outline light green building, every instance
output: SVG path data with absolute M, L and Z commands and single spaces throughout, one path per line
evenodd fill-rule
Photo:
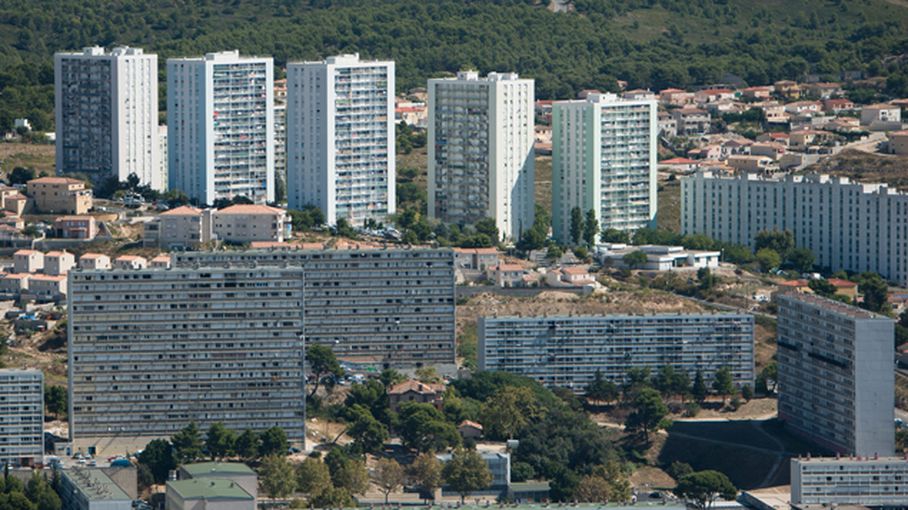
M 655 100 L 623 100 L 612 94 L 590 94 L 585 100 L 561 101 L 553 103 L 552 221 L 554 238 L 565 243 L 570 242 L 571 211 L 576 207 L 585 215 L 588 210 L 594 210 L 600 229 L 612 228 L 630 232 L 654 224 L 657 209 L 656 180 L 658 133 L 657 106 Z
M 195 478 L 187 480 L 168 481 L 166 485 L 165 504 L 165 510 L 255 510 L 256 505 L 254 496 L 245 491 L 238 483 L 227 479 L 203 478 Z

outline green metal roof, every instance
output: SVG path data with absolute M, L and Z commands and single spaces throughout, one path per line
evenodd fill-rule
M 236 483 L 230 480 L 206 478 L 207 479 L 196 479 L 173 481 L 167 481 L 167 487 L 174 490 L 183 500 L 196 499 L 204 499 L 208 500 L 225 499 L 254 500 L 253 496 L 249 494 Z
M 241 463 L 215 462 L 203 462 L 184 465 L 183 470 L 194 478 L 206 476 L 243 475 L 255 475 L 255 472 L 245 464 Z
M 93 469 L 76 468 L 69 470 L 65 470 L 64 474 L 80 492 L 84 494 L 89 501 L 110 501 L 125 500 L 130 501 L 131 499 L 109 476 L 99 469 Z

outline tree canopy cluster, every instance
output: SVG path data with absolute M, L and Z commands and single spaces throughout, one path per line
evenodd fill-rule
M 885 93 L 908 96 L 908 66 L 886 56 L 902 54 L 908 46 L 908 9 L 887 1 L 808 0 L 780 9 L 774 4 L 736 0 L 574 0 L 575 12 L 553 13 L 537 0 L 501 0 L 494 2 L 471 0 L 397 0 L 379 3 L 368 0 L 199 0 L 194 2 L 145 0 L 10 0 L 0 7 L 0 128 L 11 129 L 13 117 L 27 116 L 39 132 L 53 128 L 53 52 L 93 45 L 127 44 L 158 53 L 162 74 L 165 58 L 238 48 L 244 53 L 272 55 L 278 67 L 290 60 L 309 60 L 356 50 L 365 58 L 391 58 L 397 62 L 397 87 L 402 90 L 425 85 L 425 79 L 471 66 L 482 72 L 513 70 L 535 79 L 539 98 L 570 98 L 583 88 L 614 89 L 616 79 L 626 80 L 631 87 L 689 86 L 727 81 L 735 75 L 753 85 L 781 79 L 798 79 L 808 73 L 837 78 L 840 72 L 853 70 L 887 77 Z

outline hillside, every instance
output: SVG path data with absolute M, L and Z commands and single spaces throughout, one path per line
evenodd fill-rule
M 278 66 L 290 59 L 312 59 L 339 52 L 358 51 L 366 57 L 393 58 L 397 63 L 397 82 L 399 90 L 423 85 L 427 77 L 471 65 L 483 71 L 512 69 L 537 80 L 537 95 L 542 98 L 573 97 L 577 90 L 589 87 L 612 88 L 616 78 L 627 80 L 631 87 L 689 86 L 727 80 L 729 72 L 751 83 L 764 83 L 783 78 L 798 78 L 808 71 L 834 78 L 840 70 L 859 70 L 890 76 L 887 93 L 908 96 L 906 65 L 883 58 L 908 52 L 908 10 L 903 3 L 880 0 L 762 0 L 574 0 L 571 12 L 551 12 L 541 0 L 387 0 L 379 2 L 368 0 L 159 0 L 6 0 L 0 4 L 0 126 L 7 128 L 13 116 L 28 116 L 38 130 L 52 128 L 53 51 L 93 45 L 129 44 L 159 53 L 161 68 L 167 57 L 236 48 L 248 53 L 273 55 Z
M 818 163 L 804 169 L 802 173 L 814 172 L 846 177 L 856 181 L 871 183 L 881 182 L 903 191 L 908 190 L 908 157 L 891 155 L 869 153 L 850 149 L 846 149 L 835 156 L 823 159 Z

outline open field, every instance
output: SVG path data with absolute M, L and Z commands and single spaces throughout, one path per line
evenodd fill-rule
M 19 166 L 28 167 L 35 169 L 37 173 L 46 172 L 53 175 L 55 166 L 55 145 L 49 144 L 0 143 L 0 171 L 4 177 L 14 168 Z
M 680 180 L 658 182 L 657 204 L 657 226 L 674 232 L 680 232 Z
M 847 149 L 834 156 L 822 159 L 819 163 L 806 168 L 804 172 L 818 172 L 847 177 L 851 179 L 866 182 L 881 182 L 902 190 L 908 190 L 908 157 L 902 156 L 872 154 L 851 149 Z

